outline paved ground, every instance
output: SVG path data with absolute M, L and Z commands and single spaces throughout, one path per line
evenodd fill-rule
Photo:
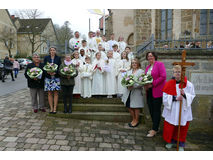
M 137 128 L 133 129 L 129 128 L 127 124 L 121 123 L 102 122 L 96 121 L 86 121 L 65 119 L 49 117 L 47 113 L 38 112 L 37 114 L 33 113 L 30 104 L 30 97 L 28 89 L 24 89 L 11 94 L 0 97 L 0 150 L 4 151 L 25 150 L 57 150 L 88 151 L 98 150 L 104 151 L 113 150 L 117 151 L 124 150 L 151 151 L 168 151 L 164 147 L 165 144 L 162 139 L 162 130 L 155 138 L 146 138 L 146 134 L 148 130 L 149 123 L 146 125 L 141 125 Z M 204 136 L 193 135 L 194 133 L 190 130 L 191 134 L 188 138 L 186 150 L 213 150 L 212 146 L 213 142 L 212 136 L 208 135 Z M 194 137 L 200 137 L 197 141 Z
M 12 93 L 21 89 L 23 89 L 27 87 L 27 83 L 26 83 L 27 81 L 25 77 L 24 76 L 24 70 L 21 70 L 19 73 L 17 78 L 15 78 L 15 82 L 14 80 L 13 82 L 10 75 L 6 76 L 8 77 L 3 84 L 1 80 L 0 82 L 0 96 L 7 94 Z

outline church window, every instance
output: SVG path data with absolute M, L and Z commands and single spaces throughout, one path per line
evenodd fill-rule
M 213 9 L 201 9 L 200 14 L 200 35 L 213 35 Z

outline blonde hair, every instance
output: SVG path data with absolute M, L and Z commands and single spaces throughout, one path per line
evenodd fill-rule
M 177 70 L 181 71 L 181 66 L 179 65 L 174 65 L 173 68 L 173 73 L 176 69 Z
M 132 70 L 132 65 L 133 61 L 137 61 L 136 62 L 138 66 L 137 69 L 141 68 L 141 66 L 140 61 L 136 58 L 135 58 L 131 60 L 131 68 Z

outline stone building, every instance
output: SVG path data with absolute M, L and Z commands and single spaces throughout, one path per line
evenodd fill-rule
M 126 42 L 136 49 L 136 48 L 144 43 L 144 42 L 149 40 L 152 34 L 154 35 L 154 39 L 168 40 L 169 39 L 177 40 L 187 36 L 193 38 L 200 38 L 208 36 L 213 36 L 213 9 L 137 9 L 133 10 L 119 9 L 109 9 L 109 15 L 106 20 L 106 35 L 109 39 L 110 32 L 115 34 L 115 40 L 120 36 L 118 35 L 123 35 Z
M 194 118 L 193 122 L 191 123 L 196 129 L 199 126 L 205 126 L 212 127 L 213 115 L 213 55 L 213 47 L 208 49 L 206 47 L 207 41 L 213 41 L 213 9 L 147 9 L 125 10 L 117 10 L 111 9 L 109 16 L 106 20 L 107 25 L 106 26 L 107 34 L 114 33 L 116 38 L 120 35 L 123 34 L 127 43 L 129 39 L 127 37 L 133 32 L 132 43 L 133 51 L 137 53 L 137 56 L 140 60 L 142 69 L 145 69 L 148 63 L 144 55 L 148 52 L 156 52 L 158 55 L 158 60 L 164 62 L 167 73 L 167 80 L 172 77 L 172 62 L 176 62 L 181 60 L 181 53 L 183 48 L 176 48 L 175 44 L 171 44 L 171 47 L 166 49 L 156 46 L 158 45 L 156 40 L 160 40 L 167 43 L 174 42 L 177 40 L 185 45 L 186 40 L 197 41 L 201 41 L 201 48 L 197 49 L 187 49 L 187 61 L 194 62 L 195 66 L 187 68 L 186 77 L 194 84 L 195 88 L 196 97 L 192 105 L 192 110 Z M 154 46 L 149 48 L 145 44 L 151 44 Z M 147 107 L 145 107 L 145 112 L 149 115 Z M 143 50 L 139 50 L 140 48 L 144 48 Z
M 115 34 L 115 40 L 118 41 L 119 36 L 123 36 L 124 37 L 124 41 L 126 41 L 129 46 L 132 46 L 133 44 L 134 26 L 134 10 L 128 9 L 110 9 L 109 11 L 109 15 L 106 17 L 105 22 L 106 30 L 106 34 L 105 34 L 108 41 L 110 38 L 110 34 L 113 33 Z M 102 24 L 103 18 L 103 16 L 100 20 L 100 24 Z M 100 25 L 100 29 L 102 32 L 103 28 L 102 25 Z
M 11 50 L 11 55 L 15 55 L 17 52 L 17 43 L 16 45 L 17 37 L 17 30 L 13 22 L 7 9 L 0 9 L 0 39 L 5 39 L 6 37 L 6 45 L 5 44 L 3 40 L 0 40 L 0 59 L 2 59 L 7 55 L 9 55 L 9 52 L 6 46 L 9 45 L 10 41 L 9 39 L 12 39 Z
M 42 19 L 22 19 L 13 17 L 13 20 L 17 28 L 17 53 L 21 55 L 27 56 L 32 55 L 32 51 L 41 54 L 47 54 L 48 52 L 48 46 L 57 44 L 57 37 L 53 23 L 51 19 L 50 18 Z

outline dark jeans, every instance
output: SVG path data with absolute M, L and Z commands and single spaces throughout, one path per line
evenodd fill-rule
M 154 98 L 152 95 L 152 89 L 151 87 L 148 91 L 147 96 L 147 102 L 149 110 L 152 120 L 153 124 L 152 129 L 156 131 L 158 131 L 161 118 L 161 109 L 162 101 L 162 97 L 158 98 Z
M 18 68 L 14 68 L 14 73 L 16 78 L 17 77 L 19 70 Z
M 10 73 L 11 75 L 12 80 L 14 80 L 13 71 L 13 70 L 4 69 L 3 72 L 4 72 L 2 77 L 2 81 L 4 81 L 6 75 Z
M 74 86 L 73 85 L 67 86 L 61 85 L 61 87 L 63 95 L 64 108 L 64 112 L 68 112 L 67 111 L 71 113 L 72 111 L 72 102 L 73 90 Z M 69 101 L 69 110 L 66 109 L 68 109 L 67 106 L 67 98 Z

